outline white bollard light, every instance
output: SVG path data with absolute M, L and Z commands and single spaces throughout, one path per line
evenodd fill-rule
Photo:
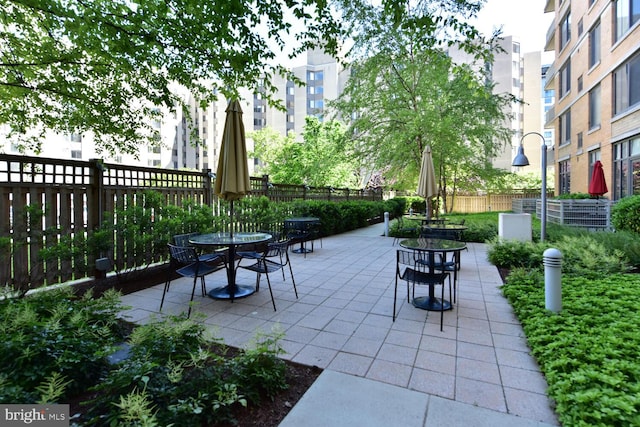
M 556 313 L 560 312 L 562 308 L 561 272 L 562 258 L 561 252 L 557 249 L 553 248 L 549 248 L 543 252 L 543 262 L 545 273 L 545 308 Z
M 384 233 L 385 237 L 389 237 L 389 212 L 384 212 Z

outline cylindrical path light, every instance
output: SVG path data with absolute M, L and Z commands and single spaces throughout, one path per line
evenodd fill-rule
M 545 283 L 545 308 L 556 313 L 560 312 L 562 308 L 562 296 L 561 275 L 562 255 L 560 251 L 554 248 L 549 248 L 544 251 L 543 255 L 543 259 Z

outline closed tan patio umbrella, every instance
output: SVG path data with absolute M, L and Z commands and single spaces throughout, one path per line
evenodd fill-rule
M 226 110 L 226 118 L 217 170 L 214 190 L 216 195 L 221 198 L 230 202 L 230 233 L 233 237 L 233 202 L 240 199 L 250 192 L 251 187 L 248 169 L 245 132 L 242 117 L 242 110 L 239 100 L 231 100 Z
M 431 213 L 430 202 L 431 204 L 431 199 L 437 195 L 437 184 L 430 146 L 426 146 L 423 151 L 417 193 L 420 196 L 426 198 L 426 217 L 429 218 Z

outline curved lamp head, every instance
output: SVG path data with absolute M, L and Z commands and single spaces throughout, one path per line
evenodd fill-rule
M 528 159 L 524 153 L 524 149 L 522 143 L 518 148 L 518 150 L 517 154 L 512 163 L 512 166 L 517 167 L 526 166 L 530 164 L 528 160 Z

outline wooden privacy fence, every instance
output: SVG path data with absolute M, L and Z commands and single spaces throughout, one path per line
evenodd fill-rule
M 527 190 L 522 190 L 506 194 L 491 194 L 491 193 L 476 195 L 456 195 L 453 199 L 453 212 L 460 213 L 475 213 L 495 211 L 502 212 L 512 210 L 512 204 L 514 200 L 525 199 L 532 197 L 532 193 Z
M 214 176 L 209 169 L 202 172 L 139 167 L 105 163 L 100 160 L 79 161 L 0 154 L 0 285 L 11 285 L 16 288 L 33 288 L 46 284 L 60 283 L 84 277 L 86 273 L 76 270 L 70 261 L 63 260 L 43 262 L 38 255 L 41 249 L 56 245 L 63 236 L 85 236 L 104 222 L 105 213 L 125 209 L 127 203 L 142 204 L 144 190 L 152 190 L 161 194 L 167 204 L 180 205 L 187 200 L 212 207 L 214 215 L 225 215 L 224 207 L 213 194 Z M 259 178 L 251 177 L 252 190 L 249 197 L 265 196 L 274 201 L 313 200 L 343 201 L 348 200 L 382 200 L 382 191 L 323 188 L 270 183 L 267 175 Z M 160 261 L 160 256 L 149 247 L 147 262 Z M 119 245 L 116 238 L 116 249 L 121 257 L 128 248 L 124 245 Z

